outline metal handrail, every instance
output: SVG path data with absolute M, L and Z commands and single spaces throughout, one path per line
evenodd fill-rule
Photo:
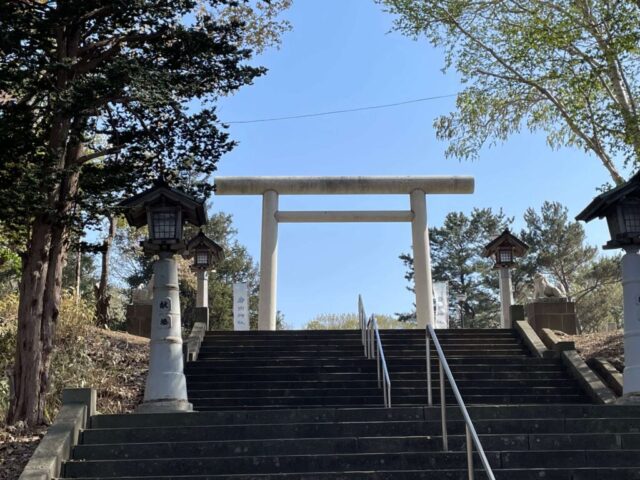
M 444 375 L 446 374 L 459 407 L 465 422 L 465 430 L 467 454 L 467 459 L 468 479 L 473 480 L 474 476 L 473 461 L 473 448 L 472 441 L 475 446 L 481 462 L 489 480 L 496 480 L 474 426 L 456 383 L 436 334 L 432 326 L 429 323 L 425 331 L 426 341 L 427 370 L 428 390 L 428 402 L 430 407 L 432 403 L 431 378 L 430 344 L 429 338 L 432 339 L 439 358 L 439 376 L 442 430 L 443 444 L 443 450 L 448 452 L 448 439 L 446 421 L 446 405 Z
M 358 296 L 358 316 L 361 333 L 361 338 L 364 349 L 364 354 L 367 359 L 376 359 L 377 369 L 377 379 L 379 388 L 383 389 L 384 404 L 386 408 L 391 408 L 391 383 L 377 323 L 373 314 L 368 321 L 366 315 L 361 295 Z
M 364 350 L 365 358 L 371 358 L 368 349 L 369 344 L 367 340 L 367 324 L 366 315 L 363 302 L 361 295 L 358 295 L 358 314 L 359 324 L 361 332 L 361 339 Z
M 379 333 L 377 322 L 374 315 L 371 315 L 367 325 L 368 329 L 370 333 L 369 338 L 371 338 L 373 343 L 370 344 L 370 351 L 374 351 L 373 355 L 376 359 L 377 369 L 378 387 L 383 389 L 384 404 L 386 408 L 391 408 L 391 383 L 383 348 Z

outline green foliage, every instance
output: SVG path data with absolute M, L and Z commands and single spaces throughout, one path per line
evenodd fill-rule
M 482 256 L 483 247 L 512 222 L 501 210 L 495 213 L 489 208 L 475 209 L 468 216 L 462 212 L 452 212 L 446 215 L 443 227 L 431 227 L 429 231 L 431 248 L 432 274 L 433 281 L 441 281 L 449 283 L 449 302 L 451 323 L 460 318 L 459 311 L 460 307 L 456 299 L 457 295 L 464 294 L 468 298 L 462 303 L 465 327 L 479 328 L 498 325 L 499 299 L 496 291 L 499 278 L 492 269 L 493 261 Z M 413 258 L 409 253 L 400 256 L 408 269 L 405 278 L 413 283 Z M 401 315 L 401 319 L 411 319 L 412 314 Z
M 584 228 L 579 222 L 569 220 L 567 208 L 557 202 L 544 202 L 539 213 L 530 207 L 524 214 L 525 227 L 521 233 L 521 239 L 531 247 L 527 256 L 518 262 L 518 266 L 514 271 L 514 286 L 517 301 L 524 302 L 531 296 L 530 286 L 536 273 L 542 273 L 564 289 L 570 299 L 576 302 L 579 330 L 587 332 L 597 331 L 610 323 L 620 325 L 622 310 L 622 294 L 620 264 L 620 256 L 598 258 L 598 249 L 587 244 Z
M 24 228 L 35 216 L 48 215 L 53 221 L 79 221 L 81 212 L 83 224 L 99 221 L 121 196 L 148 187 L 150 180 L 161 174 L 173 184 L 201 197 L 210 194 L 212 187 L 209 182 L 182 183 L 182 172 L 191 172 L 193 178 L 204 178 L 212 173 L 219 158 L 234 146 L 215 115 L 215 101 L 221 95 L 231 94 L 264 73 L 264 69 L 246 65 L 253 52 L 247 46 L 249 26 L 235 19 L 216 17 L 217 12 L 237 5 L 249 5 L 246 1 L 147 0 L 132 2 L 104 2 L 100 0 L 72 0 L 64 2 L 4 2 L 0 4 L 0 89 L 5 99 L 0 104 L 0 144 L 6 146 L 0 152 L 0 216 L 9 228 Z M 68 202 L 69 194 L 78 208 L 64 211 L 52 202 L 52 191 Z M 74 176 L 80 171 L 80 188 L 76 194 L 73 190 Z
M 321 314 L 309 321 L 303 328 L 307 330 L 355 330 L 360 329 L 358 315 L 351 313 L 343 313 L 341 314 Z M 397 329 L 416 328 L 415 324 L 400 321 L 388 315 L 376 315 L 376 320 L 380 329 Z
M 225 258 L 215 267 L 216 271 L 211 273 L 209 278 L 210 312 L 210 324 L 212 329 L 233 330 L 233 296 L 232 287 L 233 283 L 244 282 L 248 283 L 249 291 L 249 321 L 252 329 L 257 329 L 259 278 L 257 268 L 247 249 L 236 240 L 236 231 L 232 224 L 232 216 L 224 213 L 217 213 L 211 217 L 208 223 L 203 229 L 204 233 L 224 248 Z
M 233 330 L 233 297 L 232 284 L 239 282 L 247 282 L 249 286 L 249 314 L 251 328 L 257 328 L 258 297 L 259 285 L 258 270 L 246 248 L 237 241 L 231 215 L 219 212 L 211 216 L 207 224 L 202 227 L 203 232 L 224 248 L 225 258 L 215 266 L 215 271 L 209 272 L 209 303 L 210 325 L 211 329 Z M 115 279 L 132 289 L 148 283 L 152 273 L 153 259 L 143 254 L 139 245 L 140 240 L 145 234 L 144 230 L 136 231 L 130 228 L 119 229 L 114 243 L 115 247 L 113 260 L 118 266 Z M 190 269 L 193 260 L 179 259 L 180 295 L 184 326 L 189 329 L 196 298 L 196 282 L 195 275 Z M 186 225 L 184 235 L 187 239 L 196 234 L 198 229 Z M 279 329 L 284 328 L 283 318 L 280 313 Z
M 569 220 L 567 208 L 557 202 L 544 201 L 539 214 L 532 208 L 528 208 L 524 214 L 525 228 L 521 234 L 521 239 L 529 245 L 530 249 L 526 258 L 522 262 L 522 268 L 529 272 L 531 278 L 536 271 L 550 276 L 558 282 L 571 298 L 575 293 L 575 282 L 583 267 L 594 261 L 597 255 L 597 248 L 587 245 L 583 226 L 579 222 Z
M 94 286 L 98 280 L 96 273 L 96 268 L 93 254 L 82 253 L 80 261 L 81 270 L 80 281 L 80 292 L 82 297 L 90 304 L 94 299 Z M 73 251 L 68 255 L 66 264 L 63 270 L 62 285 L 65 290 L 75 289 L 76 280 L 77 252 Z
M 243 30 L 245 44 L 250 45 L 257 53 L 261 53 L 268 47 L 279 46 L 283 34 L 291 30 L 291 22 L 279 18 L 280 14 L 292 6 L 293 0 L 253 0 L 249 2 L 238 2 L 229 4 L 217 9 L 217 16 L 226 21 L 241 22 L 246 26 Z
M 575 146 L 598 157 L 616 184 L 622 181 L 616 158 L 637 167 L 640 163 L 640 119 L 637 107 L 640 84 L 637 56 L 640 46 L 640 3 L 611 0 L 595 0 L 591 2 L 511 2 L 476 2 L 468 0 L 377 0 L 396 16 L 396 29 L 415 38 L 425 37 L 435 46 L 443 48 L 445 55 L 444 69 L 455 68 L 466 88 L 458 94 L 456 111 L 437 119 L 434 124 L 438 138 L 448 141 L 447 155 L 465 159 L 476 159 L 484 145 L 493 145 L 524 129 L 546 132 L 550 147 Z

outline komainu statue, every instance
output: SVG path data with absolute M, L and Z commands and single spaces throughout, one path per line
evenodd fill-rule
M 534 278 L 534 299 L 541 298 L 566 298 L 566 294 L 561 287 L 556 286 L 547 281 L 547 280 L 543 275 L 538 273 Z

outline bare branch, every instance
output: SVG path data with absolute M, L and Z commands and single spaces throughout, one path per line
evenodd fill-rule
M 98 151 L 92 153 L 81 156 L 77 159 L 75 163 L 80 165 L 88 162 L 94 159 L 113 154 L 117 153 L 122 150 L 123 146 L 119 146 L 117 147 L 113 147 Z

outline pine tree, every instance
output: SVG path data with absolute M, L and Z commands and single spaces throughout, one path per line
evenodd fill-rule
M 450 317 L 454 319 L 460 318 L 459 307 L 463 310 L 465 327 L 482 327 L 497 325 L 499 316 L 499 299 L 497 293 L 498 277 L 492 269 L 493 263 L 491 259 L 487 259 L 482 256 L 483 247 L 511 223 L 512 219 L 507 218 L 500 209 L 496 214 L 490 208 L 476 209 L 468 216 L 462 212 L 451 212 L 446 216 L 442 227 L 433 227 L 429 228 L 433 281 L 447 282 L 449 286 L 449 295 Z M 408 254 L 403 254 L 401 258 L 408 268 L 406 279 L 413 283 L 413 258 Z M 466 300 L 459 306 L 456 296 L 466 294 Z

